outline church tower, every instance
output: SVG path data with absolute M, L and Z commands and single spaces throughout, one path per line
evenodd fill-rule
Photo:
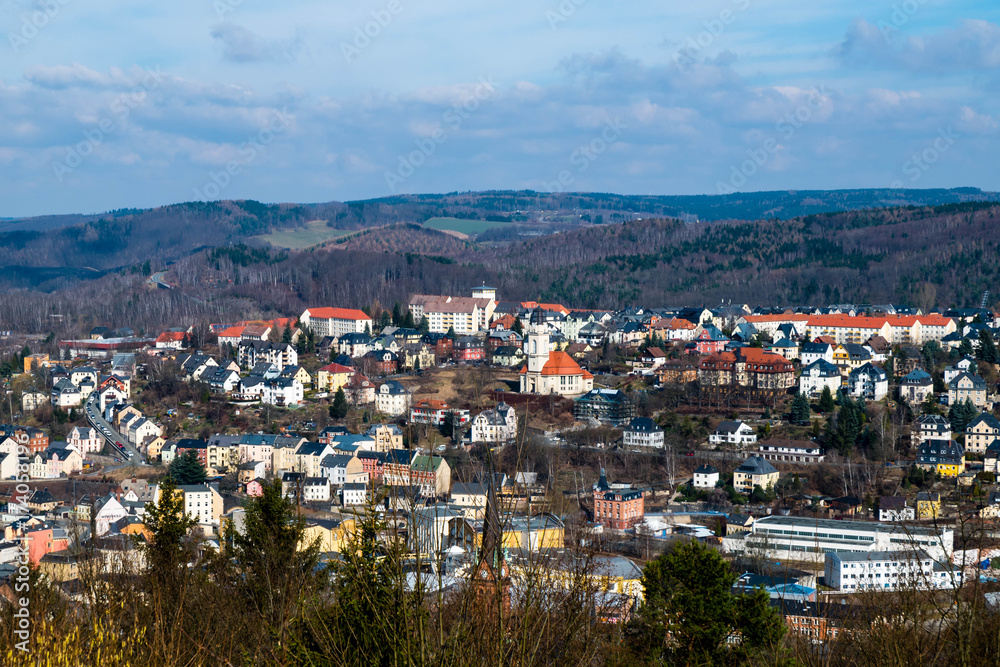
M 544 366 L 548 361 L 550 349 L 549 337 L 544 312 L 541 308 L 537 308 L 531 314 L 528 331 L 526 338 L 527 368 L 529 374 L 540 374 Z
M 511 605 L 511 584 L 510 571 L 506 562 L 503 541 L 503 532 L 496 490 L 496 476 L 493 472 L 492 457 L 489 468 L 489 479 L 482 540 L 478 555 L 478 562 L 473 572 L 471 581 L 477 601 L 486 618 L 495 617 L 498 611 L 504 618 L 509 614 Z

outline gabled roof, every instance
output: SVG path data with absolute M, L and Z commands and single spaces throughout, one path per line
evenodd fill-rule
M 544 365 L 541 372 L 542 376 L 562 376 L 579 375 L 586 379 L 590 379 L 594 376 L 587 371 L 583 370 L 575 360 L 565 352 L 559 351 L 554 352 L 550 352 L 548 361 Z M 521 374 L 527 374 L 527 366 L 521 369 Z
M 1000 421 L 990 413 L 984 412 L 968 423 L 967 431 L 971 431 L 974 426 L 985 423 L 989 428 L 1000 429 Z
M 925 385 L 933 385 L 933 378 L 925 371 L 918 368 L 907 374 L 901 381 L 902 384 L 926 386 Z

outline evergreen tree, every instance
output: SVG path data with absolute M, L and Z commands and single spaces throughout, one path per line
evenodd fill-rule
M 810 419 L 810 404 L 808 399 L 803 393 L 797 393 L 794 398 L 791 404 L 790 415 L 790 421 L 799 424 L 808 423 Z
M 979 340 L 980 344 L 977 353 L 977 358 L 984 362 L 991 364 L 996 364 L 1000 359 L 994 339 L 991 331 L 984 328 L 980 333 Z
M 404 328 L 412 329 L 416 328 L 413 315 L 411 311 L 407 310 L 403 317 L 401 326 Z
M 523 336 L 524 332 L 523 326 L 519 318 L 515 317 L 513 323 L 511 327 L 511 331 L 516 333 L 519 335 Z
M 400 302 L 396 301 L 393 306 L 392 313 L 391 322 L 393 326 L 399 327 L 403 326 L 403 317 L 402 310 Z
M 348 412 L 349 407 L 343 387 L 339 387 L 336 393 L 332 404 L 329 409 L 329 413 L 332 419 L 341 420 L 345 418 Z
M 204 466 L 200 463 L 194 450 L 187 450 L 180 456 L 175 458 L 170 464 L 168 468 L 168 474 L 173 483 L 179 486 L 182 485 L 199 484 L 205 481 L 207 477 Z
M 292 331 L 290 326 L 286 324 L 282 336 L 282 343 L 287 344 L 292 344 Z
M 770 606 L 766 592 L 758 591 L 752 595 L 733 595 L 732 588 L 736 578 L 729 565 L 717 551 L 699 542 L 677 545 L 672 551 L 647 564 L 642 577 L 645 600 L 636 620 L 629 624 L 630 647 L 651 663 L 686 665 L 737 664 L 766 652 L 777 651 L 785 630 L 780 615 Z M 729 644 L 726 639 L 735 633 L 741 637 L 739 644 Z
M 967 338 L 963 338 L 958 348 L 958 354 L 962 357 L 972 355 L 974 351 L 971 341 Z
M 159 484 L 159 502 L 147 504 L 143 520 L 145 525 L 152 535 L 152 539 L 145 544 L 147 576 L 165 581 L 171 578 L 186 560 L 183 556 L 184 547 L 183 541 L 188 533 L 198 522 L 192 517 L 184 513 L 184 493 L 177 492 L 175 481 L 169 476 Z
M 230 583 L 257 614 L 269 631 L 280 638 L 289 630 L 289 623 L 297 606 L 313 589 L 319 575 L 317 567 L 319 556 L 318 544 L 303 544 L 305 521 L 296 517 L 294 504 L 283 495 L 281 480 L 275 480 L 264 487 L 262 496 L 247 503 L 243 531 L 237 531 L 232 523 L 228 523 L 224 538 L 228 546 L 227 553 L 230 559 Z
M 446 337 L 453 340 L 456 338 L 456 334 L 453 326 L 450 326 L 447 332 L 446 333 Z
M 835 408 L 835 404 L 833 396 L 829 386 L 825 386 L 821 395 L 819 402 L 819 413 L 831 413 Z
M 966 401 L 957 403 L 951 407 L 948 414 L 948 418 L 952 428 L 953 433 L 958 434 L 964 433 L 968 424 L 976 418 L 980 414 L 978 409 L 973 404 L 970 399 L 966 399 Z

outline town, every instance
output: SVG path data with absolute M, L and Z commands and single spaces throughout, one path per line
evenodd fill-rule
M 442 595 L 488 574 L 507 605 L 538 556 L 567 582 L 585 554 L 596 621 L 624 626 L 639 618 L 646 600 L 644 566 L 691 544 L 710 550 L 733 568 L 732 594 L 760 590 L 791 636 L 821 646 L 866 632 L 859 607 L 877 597 L 917 591 L 939 602 L 975 592 L 990 609 L 1000 604 L 989 583 L 1000 581 L 1000 491 L 996 488 L 1000 442 L 996 314 L 984 307 L 929 312 L 891 304 L 762 309 L 728 303 L 716 307 L 580 310 L 560 304 L 504 301 L 493 287 L 478 285 L 461 295 L 415 295 L 391 308 L 320 306 L 278 319 L 179 325 L 144 335 L 117 321 L 65 340 L 5 332 L 19 352 L 6 361 L 6 424 L 0 426 L 0 470 L 6 502 L 0 557 L 0 592 L 13 601 L 19 562 L 28 562 L 67 599 L 81 603 L 80 580 L 88 570 L 111 572 L 121 560 L 141 562 L 154 533 L 147 523 L 174 499 L 201 554 L 223 551 L 271 487 L 303 521 L 298 549 L 315 548 L 326 561 L 349 559 L 366 527 L 376 526 L 381 550 L 399 549 L 412 568 L 409 589 Z

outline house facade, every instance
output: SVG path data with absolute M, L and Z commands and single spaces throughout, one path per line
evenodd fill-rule
M 623 430 L 623 445 L 627 448 L 635 447 L 660 449 L 664 448 L 664 431 L 649 417 L 639 417 L 631 420 Z

